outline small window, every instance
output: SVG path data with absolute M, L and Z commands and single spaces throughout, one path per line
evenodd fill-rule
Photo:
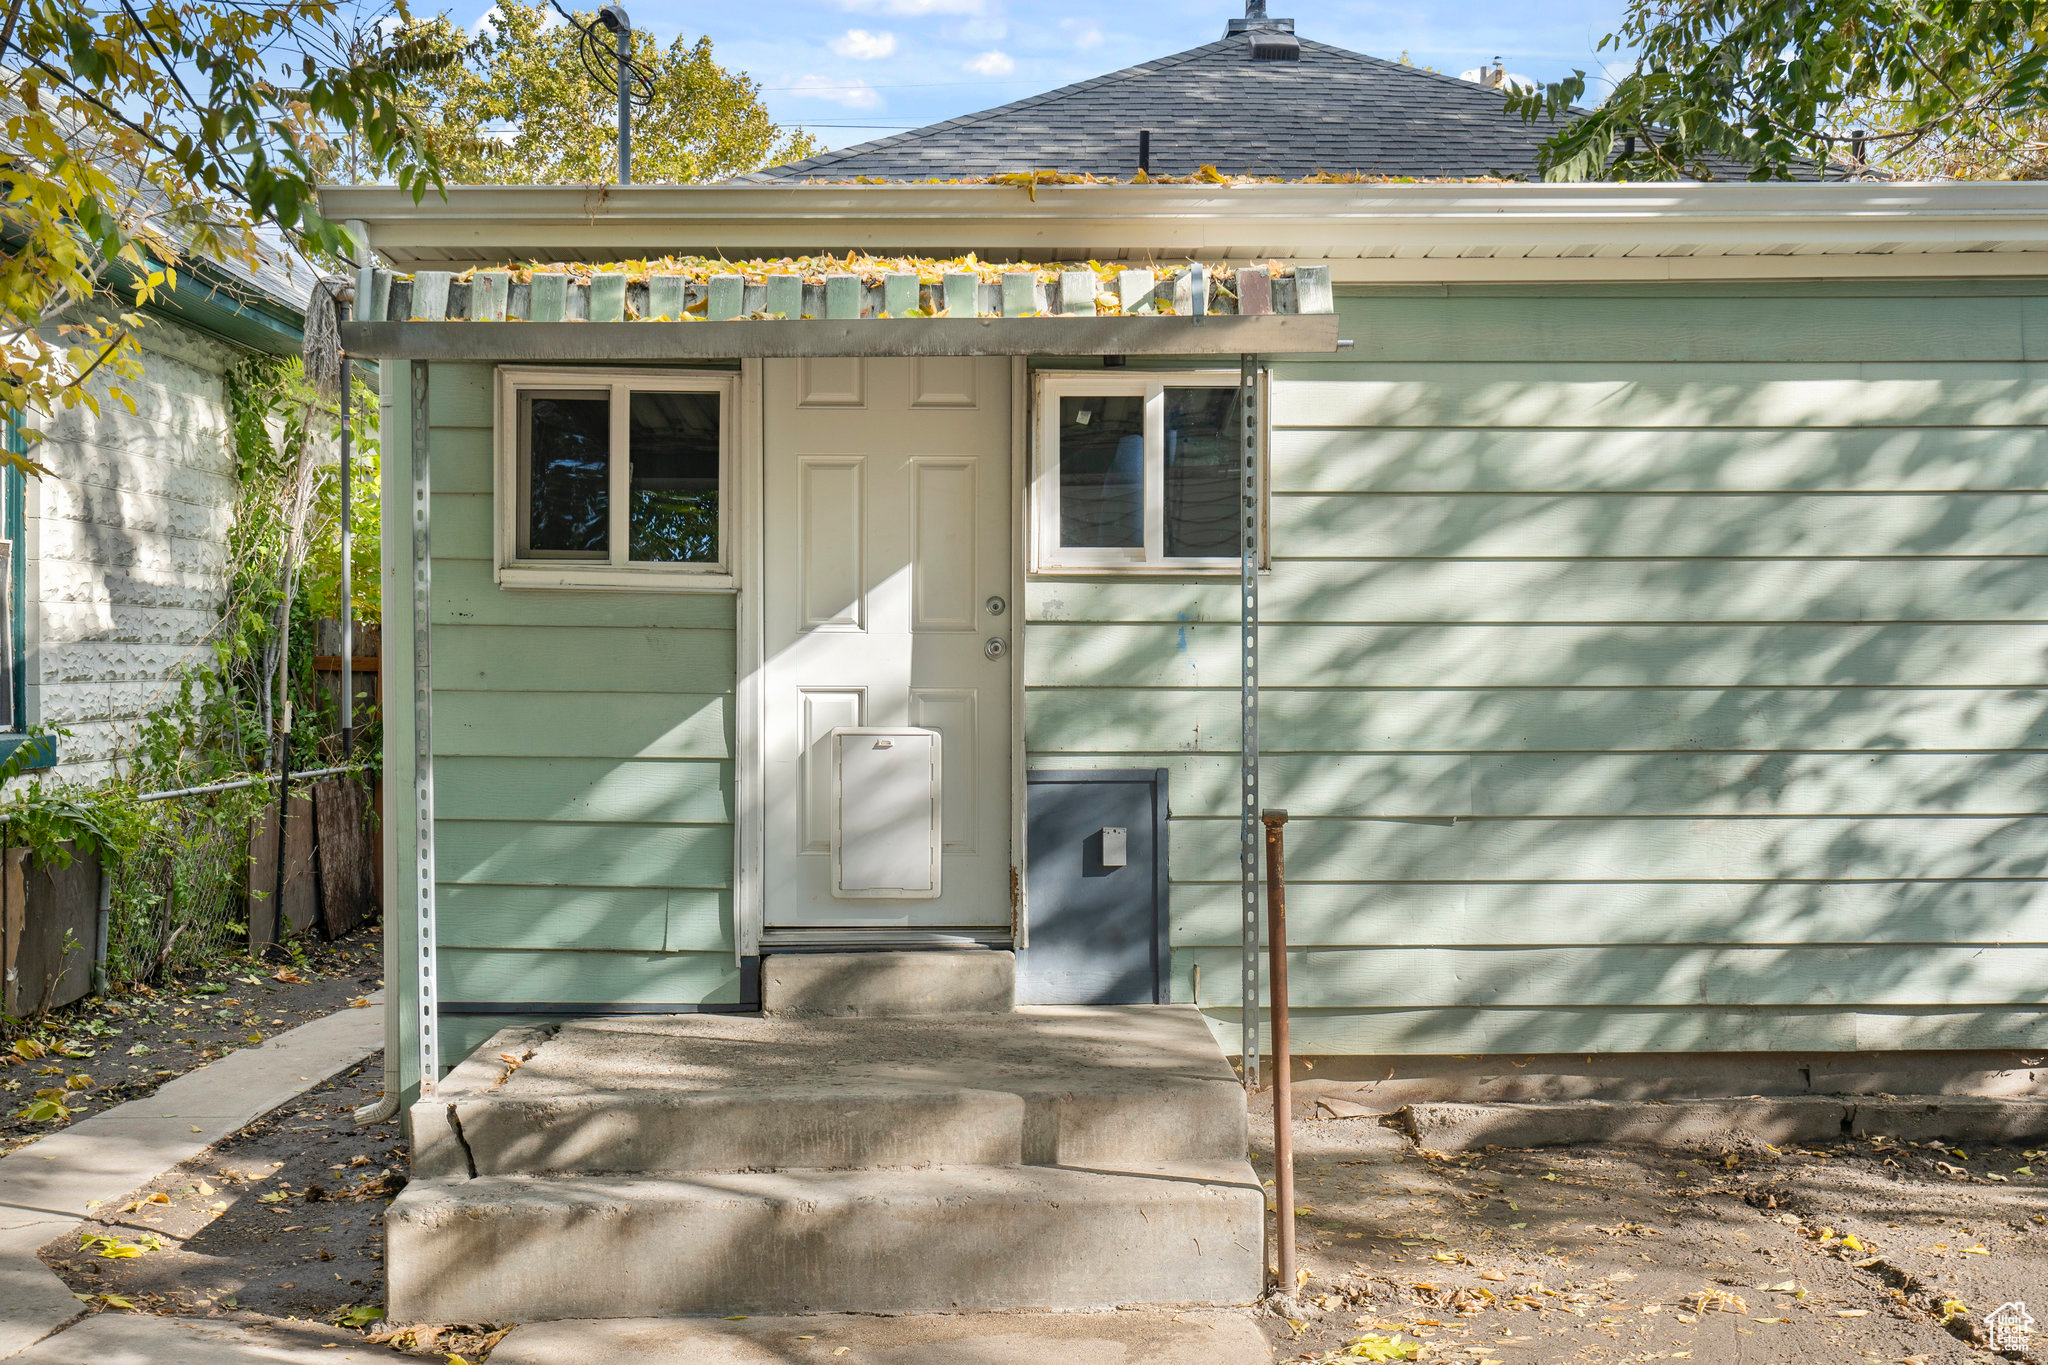
M 1035 522 L 1034 569 L 1043 571 L 1123 569 L 1222 572 L 1240 567 L 1242 402 L 1238 375 L 1231 371 L 1193 374 L 1045 374 L 1039 388 L 1038 462 L 1034 484 Z
M 514 585 L 730 588 L 729 499 L 735 386 L 731 374 L 549 371 L 500 369 L 499 581 Z

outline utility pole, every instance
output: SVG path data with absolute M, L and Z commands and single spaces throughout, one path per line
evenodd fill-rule
M 631 44 L 632 30 L 629 17 L 621 6 L 615 3 L 604 6 L 597 15 L 598 22 L 614 33 L 617 63 L 618 113 L 618 184 L 632 184 L 630 165 L 631 151 L 631 135 L 630 124 L 632 99 Z

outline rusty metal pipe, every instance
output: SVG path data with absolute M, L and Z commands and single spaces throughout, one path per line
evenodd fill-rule
M 1287 978 L 1283 827 L 1289 816 L 1283 808 L 1262 812 L 1265 834 L 1271 1010 L 1277 1265 L 1279 1292 L 1291 1296 L 1297 1288 L 1295 1266 L 1295 1213 L 1291 1097 L 1291 1053 Z

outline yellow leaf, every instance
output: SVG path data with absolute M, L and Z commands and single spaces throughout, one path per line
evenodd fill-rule
M 1840 1318 L 1857 1318 L 1868 1315 L 1868 1310 L 1856 1309 L 1836 1310 L 1833 1315 Z
M 2007 1177 L 1998 1173 L 1986 1172 L 1984 1178 L 1988 1181 L 2003 1183 L 2007 1183 Z
M 2034 1174 L 2030 1166 L 2024 1166 L 2015 1169 L 2013 1175 L 2030 1176 Z
M 1990 1254 L 1986 1247 L 1979 1245 L 1963 1248 L 1964 1254 L 1988 1255 Z
M 1854 1252 L 1863 1250 L 1863 1245 L 1854 1234 L 1844 1235 L 1840 1244 L 1847 1250 Z

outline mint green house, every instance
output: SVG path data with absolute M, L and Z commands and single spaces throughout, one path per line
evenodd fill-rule
M 1381 1110 L 1418 1098 L 2008 1092 L 2036 1087 L 2048 998 L 2048 189 L 2024 183 L 1536 184 L 1543 130 L 1504 117 L 1500 90 L 1313 43 L 1254 3 L 1218 42 L 1006 106 L 717 185 L 326 190 L 321 208 L 369 245 L 343 339 L 383 380 L 388 1102 L 411 1097 L 412 1180 L 385 1216 L 393 1322 L 767 1315 L 1246 1304 L 1267 1285 L 1267 1196 L 1247 1157 L 1247 1090 L 1273 1040 L 1260 814 L 1285 809 L 1288 1003 L 1300 1075 Z
M 2025 185 L 1262 184 L 1045 186 L 780 184 L 463 188 L 419 205 L 391 189 L 330 190 L 325 211 L 357 223 L 391 273 L 365 271 L 352 346 L 384 357 L 386 698 L 399 1057 L 416 1069 L 424 1020 L 444 1069 L 506 1024 L 571 1016 L 755 1009 L 763 955 L 831 945 L 1032 947 L 1034 775 L 1075 769 L 1137 774 L 1164 794 L 1161 826 L 1127 832 L 1164 871 L 1146 894 L 1168 943 L 1144 998 L 1196 1004 L 1235 1051 L 1242 995 L 1240 463 L 1246 405 L 1256 441 L 1256 770 L 1263 804 L 1287 807 L 1295 1051 L 1417 1071 L 1472 1055 L 1812 1056 L 2038 1048 L 2048 1037 L 2048 196 Z M 834 735 L 939 733 L 903 763 L 930 778 L 910 812 L 852 797 L 856 761 Z M 911 265 L 664 271 L 661 256 L 767 260 L 855 251 Z M 1087 959 L 1088 926 L 1065 925 L 1060 951 Z

